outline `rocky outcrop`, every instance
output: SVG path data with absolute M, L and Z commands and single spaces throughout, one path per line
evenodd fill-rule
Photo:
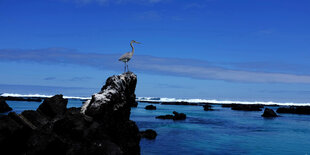
M 292 106 L 288 107 L 280 107 L 277 109 L 277 113 L 285 113 L 300 114 L 308 114 L 309 116 L 310 112 L 310 106 Z
M 135 102 L 131 104 L 131 107 L 137 107 L 138 106 L 138 102 Z
M 232 110 L 236 110 L 247 111 L 262 111 L 262 110 L 261 108 L 265 107 L 263 105 L 255 104 L 232 104 L 230 105 Z
M 143 138 L 150 139 L 154 139 L 158 136 L 157 135 L 156 131 L 155 131 L 151 129 L 148 129 L 144 131 L 140 131 L 140 136 Z
M 205 104 L 204 106 L 203 104 L 204 111 L 213 111 L 212 106 L 209 104 Z
M 51 118 L 62 115 L 66 112 L 67 108 L 66 109 L 68 101 L 68 100 L 63 98 L 63 96 L 61 95 L 56 95 L 50 98 L 45 99 L 42 104 L 38 107 L 37 111 Z
M 93 95 L 91 100 L 85 102 L 82 108 L 66 108 L 67 104 L 67 100 L 61 95 L 57 95 L 47 99 L 46 98 L 36 111 L 32 110 L 25 111 L 20 114 L 10 113 L 6 116 L 0 117 L 0 144 L 2 152 L 10 152 L 10 154 L 22 154 L 33 155 L 44 154 L 48 155 L 61 154 L 77 154 L 81 155 L 92 154 L 125 154 L 129 155 L 134 154 L 140 154 L 140 149 L 139 144 L 141 135 L 137 126 L 133 121 L 129 120 L 130 110 L 131 104 L 135 102 L 135 90 L 137 79 L 135 74 L 128 72 L 121 75 L 109 77 L 99 93 Z
M 0 113 L 3 113 L 8 112 L 12 110 L 11 106 L 10 108 L 9 106 L 6 102 L 5 99 L 1 98 L 0 99 Z
M 186 118 L 186 114 L 182 113 L 179 113 L 175 111 L 173 111 L 173 114 L 175 115 L 164 115 L 156 116 L 157 119 L 166 119 L 181 120 L 185 120 Z
M 197 103 L 192 103 L 181 101 L 183 102 L 163 102 L 160 104 L 165 105 L 191 105 L 196 106 L 199 104 Z
M 147 110 L 156 110 L 156 106 L 150 105 L 148 105 L 144 108 Z
M 263 112 L 262 117 L 278 117 L 278 116 L 272 109 L 266 108 L 265 107 L 264 114 Z

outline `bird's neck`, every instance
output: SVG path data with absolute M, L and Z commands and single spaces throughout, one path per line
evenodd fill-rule
M 132 53 L 133 54 L 134 53 L 134 49 L 133 42 L 131 42 L 130 45 L 132 48 L 131 54 Z

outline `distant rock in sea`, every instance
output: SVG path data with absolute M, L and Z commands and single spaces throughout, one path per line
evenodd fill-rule
M 11 112 L 6 116 L 0 117 L 0 140 L 1 152 L 9 152 L 9 154 L 23 154 L 32 155 L 45 154 L 49 155 L 60 154 L 78 154 L 82 155 L 91 154 L 126 154 L 124 155 L 140 154 L 140 148 L 139 144 L 141 135 L 137 126 L 133 121 L 129 120 L 130 112 L 132 104 L 135 103 L 135 89 L 137 81 L 136 75 L 130 72 L 128 72 L 117 76 L 113 76 L 107 79 L 106 83 L 99 93 L 93 95 L 91 100 L 85 102 L 82 108 L 66 108 L 68 99 L 64 99 L 62 95 L 56 95 L 51 98 L 45 99 L 36 111 L 32 110 L 27 110 L 19 114 Z
M 204 111 L 213 111 L 212 106 L 209 104 L 205 104 L 204 106 L 203 104 Z
M 181 120 L 185 120 L 186 118 L 186 114 L 182 113 L 179 113 L 175 111 L 173 111 L 173 114 L 175 115 L 164 115 L 156 116 L 157 119 L 166 119 Z
M 261 107 L 262 108 L 264 107 L 263 105 L 255 104 L 233 104 L 227 105 L 227 104 L 224 106 L 230 106 L 232 110 L 236 110 L 247 111 L 262 111 Z
M 278 117 L 278 116 L 273 110 L 269 108 L 265 108 L 264 113 L 263 112 L 262 117 Z
M 11 111 L 13 109 L 6 103 L 5 99 L 1 98 L 0 99 L 0 113 L 3 113 Z
M 150 105 L 148 105 L 144 108 L 147 110 L 156 110 L 156 106 Z
M 143 138 L 150 139 L 154 139 L 158 136 L 157 135 L 156 131 L 155 131 L 151 129 L 148 129 L 144 131 L 140 131 L 140 136 Z
M 288 107 L 280 107 L 277 109 L 277 113 L 285 113 L 300 114 L 308 114 L 309 116 L 310 112 L 310 106 L 292 106 Z

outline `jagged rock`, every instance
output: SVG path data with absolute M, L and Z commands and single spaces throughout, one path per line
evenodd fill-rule
M 186 118 L 186 114 L 182 113 L 179 113 L 175 111 L 173 111 L 173 114 L 175 115 L 166 115 L 156 116 L 157 119 L 166 119 L 181 120 L 185 120 Z
M 1 117 L 0 118 L 0 146 L 2 154 L 4 153 L 4 154 L 9 152 L 9 154 L 21 154 L 26 151 L 27 147 L 27 140 L 31 134 L 31 129 L 30 129 L 24 125 L 24 123 L 21 124 L 13 119 L 16 116 L 15 113 L 9 113 L 9 115 Z
M 148 129 L 144 131 L 140 131 L 140 136 L 143 138 L 150 139 L 154 139 L 158 136 L 157 135 L 156 131 L 155 131 L 151 129 Z
M 92 100 L 85 102 L 82 108 L 66 108 L 67 100 L 63 99 L 62 95 L 57 95 L 45 100 L 36 111 L 30 110 L 18 114 L 11 112 L 6 116 L 0 117 L 0 144 L 2 152 L 10 152 L 10 154 L 21 154 L 34 155 L 43 154 L 47 155 L 62 154 L 72 155 L 79 154 L 79 155 L 94 154 L 133 155 L 131 154 L 140 155 L 140 149 L 139 143 L 141 138 L 138 127 L 133 121 L 129 120 L 131 105 L 135 100 L 136 75 L 132 73 L 128 72 L 121 75 L 113 76 L 108 79 L 106 84 L 99 93 L 94 95 Z
M 62 115 L 66 112 L 66 108 L 68 101 L 68 99 L 64 99 L 63 96 L 64 95 L 56 95 L 50 98 L 45 99 L 42 104 L 38 107 L 37 111 L 40 112 L 40 113 L 50 117 L 53 118 L 56 116 Z
M 261 107 L 262 109 L 264 106 L 257 104 L 231 104 L 231 109 L 234 110 L 250 111 L 262 111 Z
M 147 110 L 156 110 L 156 106 L 150 105 L 148 105 L 144 108 Z
M 300 114 L 310 114 L 310 106 L 292 106 L 288 107 L 280 107 L 277 109 L 277 113 L 285 113 Z
M 12 110 L 11 106 L 10 108 L 9 106 L 6 102 L 5 99 L 1 98 L 0 99 L 0 113 L 4 113 Z
M 263 112 L 262 117 L 278 117 L 278 116 L 272 109 L 266 108 L 265 107 L 264 114 Z
M 99 93 L 93 95 L 91 100 L 85 109 L 85 114 L 94 118 L 94 119 L 107 121 L 113 119 L 114 121 L 119 120 L 124 121 L 129 120 L 130 110 L 131 105 L 135 102 L 135 94 L 134 94 L 137 81 L 136 75 L 130 72 L 128 72 L 121 75 L 109 77 Z
M 209 104 L 205 104 L 204 106 L 203 104 L 204 111 L 212 111 L 213 110 L 211 105 Z
M 44 116 L 39 113 L 39 112 L 32 110 L 26 110 L 22 112 L 21 115 L 22 116 L 25 118 L 35 126 L 37 127 L 41 127 L 46 124 L 47 124 L 49 120 Z
M 132 102 L 131 107 L 137 107 L 138 106 L 138 102 Z

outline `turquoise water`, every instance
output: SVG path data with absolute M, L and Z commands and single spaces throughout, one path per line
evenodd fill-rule
M 141 139 L 141 154 L 151 155 L 166 154 L 227 154 L 310 154 L 310 116 L 306 115 L 287 114 L 283 114 L 279 117 L 274 119 L 265 119 L 260 116 L 263 112 L 255 112 L 233 111 L 228 108 L 223 108 L 219 105 L 214 106 L 215 111 L 204 111 L 202 106 L 161 105 L 154 104 L 158 109 L 153 111 L 143 109 L 149 103 L 139 103 L 138 108 L 132 108 L 131 115 L 131 119 L 135 121 L 141 130 L 148 129 L 153 129 L 159 134 L 155 140 L 151 140 Z M 24 110 L 34 110 L 39 106 L 40 102 L 24 102 L 6 101 L 18 114 Z M 155 116 L 167 114 L 171 114 L 173 110 L 187 114 L 187 119 L 183 121 L 163 120 L 155 119 Z M 68 107 L 80 107 L 83 103 L 79 100 L 69 100 Z M 275 109 L 277 107 L 270 107 Z
M 141 153 L 149 155 L 154 154 L 222 154 L 306 154 L 310 153 L 310 116 L 305 115 L 283 114 L 279 117 L 274 119 L 266 119 L 261 117 L 262 111 L 258 112 L 233 111 L 228 108 L 223 108 L 219 105 L 214 106 L 215 111 L 204 111 L 202 106 L 159 105 L 156 104 L 157 110 L 153 111 L 149 111 L 144 109 L 147 103 L 140 103 L 138 107 L 132 109 L 131 119 L 135 121 L 141 130 L 150 128 L 155 130 L 158 134 L 156 140 L 151 140 L 141 139 Z M 184 121 L 162 120 L 155 119 L 155 116 L 159 115 L 172 113 L 174 111 L 186 113 L 188 118 Z

